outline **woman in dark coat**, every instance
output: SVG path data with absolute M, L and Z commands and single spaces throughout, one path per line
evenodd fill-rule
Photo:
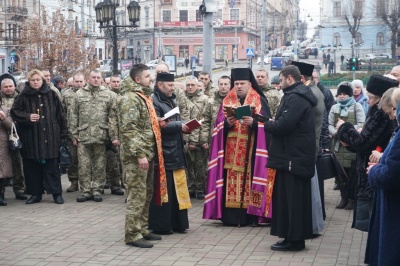
M 384 153 L 379 163 L 371 165 L 368 169 L 368 181 L 370 185 L 375 191 L 372 213 L 367 243 L 365 259 L 365 263 L 373 266 L 378 265 L 400 265 L 400 245 L 398 244 L 400 237 L 400 229 L 399 225 L 400 217 L 400 132 L 398 128 L 394 137 L 389 144 Z M 400 107 L 399 103 L 400 97 L 400 88 L 397 88 L 393 93 L 392 99 L 393 105 L 397 109 L 396 112 L 397 121 L 400 121 Z
M 357 152 L 356 163 L 356 188 L 353 217 L 353 222 L 352 227 L 363 231 L 368 231 L 370 213 L 372 205 L 373 191 L 367 181 L 366 169 L 368 166 L 369 157 L 372 151 L 378 149 L 384 150 L 388 143 L 392 134 L 392 127 L 391 118 L 382 110 L 377 106 L 384 92 L 391 88 L 398 85 L 398 81 L 379 75 L 372 75 L 367 85 L 369 110 L 365 124 L 360 133 L 355 129 L 353 125 L 347 122 L 342 124 L 338 131 L 339 139 L 348 145 L 348 149 Z
M 45 80 L 41 71 L 37 70 L 33 70 L 28 73 L 28 79 L 23 90 L 16 99 L 11 110 L 11 116 L 18 124 L 19 135 L 23 146 L 21 152 L 23 160 L 23 168 L 27 194 L 33 195 L 25 202 L 28 204 L 36 203 L 41 201 L 44 190 L 49 194 L 53 194 L 54 202 L 60 205 L 64 203 L 62 196 L 61 179 L 58 162 L 60 143 L 61 137 L 68 138 L 67 125 L 63 108 L 61 102 L 55 92 L 50 89 Z
M 11 155 L 8 147 L 9 147 L 8 139 L 9 137 L 9 132 L 12 126 L 12 121 L 10 117 L 8 108 L 2 104 L 2 97 L 0 93 L 0 206 L 6 206 L 7 203 L 4 197 L 5 189 L 9 181 L 9 179 L 13 176 Z

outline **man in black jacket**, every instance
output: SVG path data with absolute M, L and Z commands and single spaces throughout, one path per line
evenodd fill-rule
M 311 190 L 311 180 L 315 172 L 315 149 L 316 145 L 315 120 L 314 110 L 317 103 L 317 99 L 309 87 L 302 83 L 299 69 L 295 66 L 285 66 L 280 73 L 280 84 L 284 93 L 276 115 L 276 120 L 270 120 L 265 123 L 265 131 L 272 135 L 267 168 L 276 169 L 275 180 L 272 199 L 272 206 L 273 214 L 272 219 L 271 234 L 285 239 L 271 246 L 271 250 L 282 251 L 297 251 L 305 248 L 305 239 L 312 238 L 313 234 L 312 223 Z

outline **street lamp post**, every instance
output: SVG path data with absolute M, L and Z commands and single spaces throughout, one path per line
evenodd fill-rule
M 119 5 L 119 0 L 104 0 L 103 2 L 99 2 L 95 7 L 96 15 L 96 22 L 100 23 L 99 28 L 107 30 L 111 36 L 112 41 L 113 45 L 113 74 L 119 74 L 118 65 L 118 45 L 117 28 L 134 28 L 139 27 L 135 24 L 140 20 L 140 8 L 139 4 L 135 1 L 131 1 L 127 7 L 129 21 L 133 24 L 129 25 L 117 25 L 116 16 L 116 9 Z

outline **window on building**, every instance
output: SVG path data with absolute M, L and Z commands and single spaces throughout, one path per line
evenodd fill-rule
M 340 34 L 338 33 L 334 33 L 333 40 L 333 45 L 337 45 L 337 46 L 341 43 L 340 38 Z
M 376 3 L 376 16 L 379 17 L 383 14 L 385 13 L 385 5 L 384 0 L 377 0 Z
M 198 9 L 197 11 L 196 9 L 196 21 L 203 21 L 203 16 Z
M 23 7 L 26 8 L 27 7 L 26 2 L 26 0 L 23 0 Z
M 0 39 L 4 38 L 3 37 L 3 23 L 0 23 Z
M 213 14 L 213 18 L 216 18 L 222 20 L 222 9 L 218 9 L 218 12 L 214 12 Z
M 188 21 L 188 10 L 180 10 L 179 13 L 179 20 L 180 22 L 184 22 Z
M 145 27 L 149 27 L 149 7 L 147 6 L 145 6 Z
M 357 44 L 361 44 L 362 42 L 362 34 L 359 32 L 356 33 L 355 42 Z
M 333 15 L 336 17 L 340 17 L 341 15 L 341 2 L 337 2 L 339 1 L 333 3 Z
M 171 10 L 163 10 L 163 18 L 162 22 L 171 22 Z
M 239 9 L 230 9 L 230 20 L 240 20 L 239 17 Z
M 379 46 L 383 46 L 384 44 L 384 34 L 382 32 L 378 32 L 376 36 L 376 45 Z
M 356 0 L 354 6 L 354 10 L 360 11 L 359 12 L 363 10 L 363 4 L 364 4 L 362 0 Z

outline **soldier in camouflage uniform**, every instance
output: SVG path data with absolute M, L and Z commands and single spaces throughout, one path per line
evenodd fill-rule
M 214 93 L 213 97 L 210 97 L 204 110 L 202 117 L 203 121 L 202 125 L 200 129 L 200 136 L 199 140 L 200 144 L 203 148 L 208 150 L 211 145 L 212 133 L 214 126 L 215 121 L 221 104 L 223 100 L 230 90 L 231 88 L 231 81 L 229 76 L 221 76 L 218 81 L 218 86 L 219 90 Z
M 78 146 L 79 174 L 79 185 L 82 194 L 76 198 L 78 202 L 83 202 L 92 199 L 97 202 L 101 202 L 102 199 L 100 195 L 103 190 L 103 186 L 105 182 L 105 162 L 106 158 L 105 151 L 105 141 L 110 138 L 114 146 L 119 146 L 117 122 L 116 95 L 104 86 L 100 86 L 102 77 L 100 71 L 94 70 L 90 72 L 87 86 L 77 91 L 71 108 L 70 125 L 70 129 L 73 140 L 73 144 Z
M 13 183 L 13 190 L 15 194 L 16 199 L 22 200 L 26 200 L 27 198 L 25 191 L 24 177 L 22 171 L 22 158 L 18 150 L 10 153 L 12 161 L 12 168 L 14 175 L 12 179 Z M 16 84 L 13 76 L 7 73 L 5 73 L 0 76 L 0 81 L 2 100 L 3 105 L 10 110 L 14 102 L 14 101 L 18 94 L 16 90 Z
M 189 191 L 192 196 L 196 195 L 196 198 L 200 199 L 204 199 L 204 195 L 206 175 L 207 171 L 208 149 L 204 149 L 200 144 L 199 140 L 200 134 L 200 128 L 190 133 L 188 147 L 187 145 L 188 171 L 189 172 L 188 179 L 188 183 Z M 198 82 L 196 78 L 192 76 L 186 79 L 186 95 L 189 100 L 195 105 L 198 111 L 196 117 L 190 117 L 199 120 L 203 117 L 202 116 L 203 112 L 208 101 L 209 97 L 204 94 L 198 87 Z M 194 175 L 190 174 L 194 171 Z
M 205 72 L 200 72 L 198 76 L 198 80 L 203 82 L 205 84 L 205 88 L 204 93 L 205 95 L 209 96 L 213 95 L 214 92 L 219 90 L 217 88 L 213 86 L 212 81 L 211 81 L 209 73 Z
M 124 195 L 124 191 L 121 188 L 121 172 L 119 156 L 119 152 L 117 148 L 113 149 L 107 149 L 106 154 L 106 184 L 103 188 L 111 188 L 111 194 L 118 195 Z M 116 94 L 117 98 L 119 93 L 119 88 L 121 81 L 120 75 L 114 75 L 109 78 L 109 89 Z M 106 82 L 107 84 L 107 77 Z
M 50 71 L 45 69 L 43 70 L 42 71 L 42 72 L 46 81 L 46 82 L 49 86 L 52 91 L 56 92 L 56 93 L 59 98 L 61 102 L 62 100 L 62 98 L 60 90 L 57 89 L 51 81 L 51 78 Z
M 85 84 L 84 79 L 85 81 L 84 74 L 79 73 L 73 76 L 73 87 L 66 89 L 62 95 L 62 103 L 65 109 L 66 109 L 67 119 L 68 128 L 71 128 L 70 121 L 71 123 L 71 116 L 72 106 L 77 90 L 81 89 Z M 69 137 L 68 142 L 71 154 L 71 163 L 67 170 L 68 178 L 71 183 L 70 187 L 67 188 L 66 192 L 74 192 L 79 190 L 78 180 L 78 151 L 76 146 L 72 144 L 72 136 L 70 133 L 70 139 Z
M 280 94 L 277 89 L 273 86 L 269 85 L 269 79 L 268 72 L 264 69 L 258 69 L 256 73 L 256 79 L 259 86 L 261 90 L 262 90 L 268 101 L 272 117 L 273 118 L 274 118 L 280 103 Z
M 152 112 L 155 112 L 153 105 L 148 106 L 144 97 L 150 100 L 153 90 L 151 87 L 152 80 L 147 67 L 143 64 L 133 65 L 129 75 L 122 81 L 120 89 L 120 96 L 118 102 L 119 128 L 119 134 L 121 142 L 120 153 L 121 162 L 127 186 L 127 200 L 125 224 L 125 244 L 143 248 L 150 248 L 154 245 L 147 240 L 160 240 L 161 236 L 148 232 L 148 218 L 149 206 L 153 191 L 154 161 L 156 150 L 156 143 L 148 107 L 153 108 Z

